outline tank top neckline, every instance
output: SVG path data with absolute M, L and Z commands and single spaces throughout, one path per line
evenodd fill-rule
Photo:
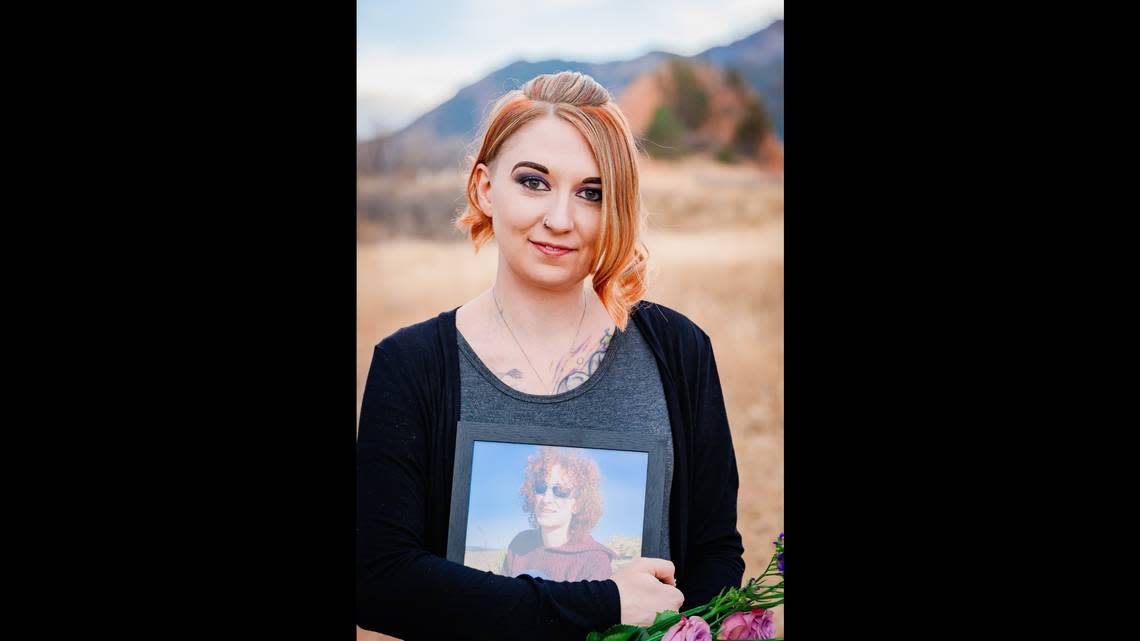
M 460 331 L 456 329 L 458 348 L 461 353 L 482 377 L 501 392 L 522 401 L 536 403 L 555 403 L 569 400 L 584 394 L 600 383 L 619 352 L 629 328 L 623 331 L 615 327 L 614 333 L 598 368 L 587 380 L 577 387 L 560 393 L 545 395 L 532 394 L 518 390 L 505 383 L 490 370 L 474 350 Z

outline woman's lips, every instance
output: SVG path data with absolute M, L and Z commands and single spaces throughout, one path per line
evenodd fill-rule
M 550 256 L 555 256 L 555 257 L 564 255 L 573 251 L 572 249 L 563 249 L 557 248 L 532 241 L 529 241 L 536 249 L 545 255 Z

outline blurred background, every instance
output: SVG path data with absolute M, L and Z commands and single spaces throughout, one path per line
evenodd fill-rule
M 681 311 L 706 331 L 713 341 L 740 473 L 738 526 L 745 546 L 746 578 L 762 571 L 773 551 L 772 541 L 783 528 L 783 243 L 783 2 L 717 2 L 556 0 L 533 5 L 496 0 L 402 3 L 357 1 L 357 408 L 362 397 L 373 346 L 395 330 L 463 304 L 493 283 L 498 250 L 492 242 L 477 255 L 450 223 L 464 204 L 465 155 L 494 99 L 536 75 L 566 70 L 586 72 L 606 87 L 621 106 L 642 146 L 642 188 L 648 212 L 652 278 L 646 298 Z M 358 641 L 393 638 L 357 629 Z M 783 607 L 776 609 L 778 636 L 783 636 Z

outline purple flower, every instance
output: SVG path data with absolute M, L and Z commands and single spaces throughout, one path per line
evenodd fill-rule
M 780 552 L 777 556 L 777 563 L 778 569 L 781 573 L 784 572 L 784 553 Z
M 708 624 L 699 616 L 687 617 L 683 614 L 680 622 L 670 628 L 662 638 L 661 641 L 712 641 L 711 631 Z
M 762 609 L 755 609 L 750 612 L 735 612 L 723 620 L 717 639 L 725 640 L 758 639 L 773 639 L 775 635 L 775 627 L 773 611 Z

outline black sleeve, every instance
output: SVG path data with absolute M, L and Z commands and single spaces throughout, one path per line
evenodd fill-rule
M 692 460 L 695 482 L 690 502 L 689 560 L 684 585 L 680 587 L 685 596 L 683 610 L 707 603 L 723 589 L 740 587 L 743 581 L 744 565 L 742 540 L 737 528 L 737 497 L 739 481 L 735 455 L 716 364 L 710 340 L 706 334 L 698 332 L 703 345 L 698 360 L 696 430 Z
M 430 407 L 421 377 L 428 376 L 422 358 L 414 360 L 402 354 L 402 346 L 390 337 L 376 347 L 366 385 L 357 443 L 357 625 L 409 641 L 424 638 L 582 641 L 590 630 L 604 629 L 620 621 L 620 605 L 617 587 L 613 581 L 554 582 L 528 576 L 506 577 L 469 568 L 425 550 L 424 535 L 428 510 L 426 504 Z M 409 355 L 420 350 L 408 348 Z

